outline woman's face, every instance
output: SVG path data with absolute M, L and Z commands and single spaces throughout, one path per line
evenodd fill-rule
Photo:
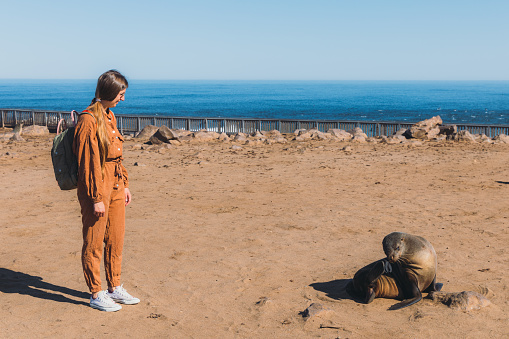
M 115 107 L 118 103 L 118 102 L 126 100 L 125 99 L 125 97 L 126 89 L 120 91 L 114 100 L 110 101 L 103 100 L 101 101 L 103 104 L 105 108 L 111 108 Z

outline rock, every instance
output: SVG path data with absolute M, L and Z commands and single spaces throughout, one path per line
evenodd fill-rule
M 310 131 L 304 130 L 300 130 L 294 140 L 297 141 L 307 141 L 312 139 L 312 134 Z
M 189 135 L 183 135 L 178 137 L 177 140 L 182 143 L 185 142 L 190 142 L 194 140 L 194 138 L 192 134 L 187 134 Z
M 230 137 L 224 132 L 219 135 L 218 140 L 224 142 L 230 141 Z
M 150 137 L 150 141 L 154 144 L 169 143 L 169 140 L 175 139 L 174 133 L 166 126 L 162 126 Z
M 245 143 L 245 145 L 259 145 L 263 143 L 263 141 L 258 139 L 248 139 Z
M 454 141 L 465 142 L 476 142 L 476 140 L 474 136 L 467 130 L 462 130 L 452 136 L 452 138 Z
M 340 141 L 343 141 L 352 139 L 353 135 L 349 133 L 344 130 L 338 129 L 329 129 L 327 132 Z
M 324 133 L 320 131 L 317 130 L 312 133 L 312 139 L 319 140 L 327 140 L 332 138 L 332 135 L 328 133 Z
M 138 166 L 143 167 L 147 165 L 137 162 L 136 163 L 135 161 L 134 166 Z
M 177 146 L 183 145 L 182 144 L 179 140 L 173 139 L 175 140 L 170 140 L 170 142 L 168 142 L 172 145 Z
M 383 142 L 389 144 L 399 144 L 407 140 L 403 135 L 394 135 L 384 138 L 383 137 Z
M 445 125 L 439 127 L 440 131 L 439 135 L 451 135 L 457 133 L 457 126 L 455 125 Z
M 475 135 L 474 137 L 477 142 L 483 143 L 487 143 L 489 144 L 493 143 L 493 140 L 484 134 L 478 134 L 480 135 Z
M 24 128 L 23 129 L 23 135 L 34 136 L 42 136 L 49 135 L 49 131 L 47 127 L 45 126 L 33 125 L 31 125 Z
M 367 137 L 362 136 L 364 135 L 359 134 L 358 135 L 354 135 L 352 139 L 350 140 L 353 142 L 361 143 L 365 143 L 367 141 Z
M 308 318 L 319 315 L 320 314 L 329 310 L 329 309 L 323 306 L 322 304 L 318 303 L 312 303 L 307 309 L 299 313 L 305 318 Z
M 273 130 L 269 131 L 261 131 L 261 134 L 266 137 L 269 138 L 273 138 L 282 137 L 282 135 L 280 131 L 276 130 Z
M 309 329 L 314 328 L 328 327 L 333 325 L 330 319 L 334 314 L 332 310 L 318 303 L 312 303 L 307 309 L 299 313 L 303 317 L 306 322 L 305 327 Z
M 413 125 L 410 129 L 408 134 L 411 138 L 424 139 L 430 139 L 434 137 L 440 133 L 440 129 L 439 127 L 442 123 L 440 116 L 437 116 L 417 123 Z M 428 138 L 428 133 L 430 135 Z
M 258 139 L 264 139 L 266 138 L 263 134 L 258 131 L 257 131 L 253 133 L 252 132 L 251 137 Z
M 369 138 L 368 137 L 363 131 L 360 127 L 357 127 L 347 132 L 353 136 L 354 139 L 356 136 L 363 137 L 365 139 Z
M 149 142 L 153 145 L 159 145 L 165 142 L 158 137 L 158 136 L 155 135 L 155 134 L 150 137 Z
M 270 140 L 271 142 L 278 143 L 286 143 L 288 142 L 286 138 L 281 135 L 282 136 L 277 136 L 273 138 L 266 140 L 268 141 Z
M 170 129 L 170 133 L 169 134 L 171 137 L 171 139 L 179 139 L 183 137 L 188 136 L 193 134 L 193 132 L 187 130 L 177 129 Z M 204 131 L 206 130 L 202 130 L 200 131 Z
M 498 134 L 493 140 L 498 143 L 502 143 L 509 144 L 509 136 L 508 136 L 504 134 Z
M 440 302 L 452 308 L 458 309 L 464 312 L 469 312 L 473 310 L 477 310 L 484 307 L 489 306 L 491 303 L 485 296 L 479 293 L 471 291 L 464 291 L 462 292 L 455 292 L 451 293 L 441 292 L 432 292 L 428 295 L 432 300 L 436 302 Z
M 207 141 L 216 140 L 219 138 L 219 134 L 215 132 L 204 131 L 194 132 L 193 136 L 196 141 Z
M 401 129 L 394 133 L 393 136 L 404 136 L 409 135 L 409 130 L 404 128 L 401 128 Z
M 427 132 L 426 139 L 432 139 L 436 137 L 440 134 L 440 129 L 437 125 L 437 127 L 431 129 Z
M 247 138 L 245 134 L 240 132 L 238 133 L 234 136 L 233 140 L 239 142 L 246 142 L 247 140 Z
M 305 132 L 308 130 L 302 129 L 296 129 L 293 134 L 296 136 L 298 136 L 301 132 Z
M 241 150 L 244 149 L 240 146 L 236 145 L 232 145 L 231 148 L 233 150 Z
M 144 127 L 143 130 L 138 133 L 135 137 L 135 138 L 142 139 L 148 139 L 156 133 L 159 128 L 156 126 L 152 125 L 148 125 Z
M 173 145 L 172 145 L 169 143 L 164 143 L 160 145 L 159 145 L 158 149 L 159 151 L 163 151 L 163 152 L 170 149 L 173 149 Z

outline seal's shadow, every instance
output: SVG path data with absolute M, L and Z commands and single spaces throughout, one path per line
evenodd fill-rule
M 326 294 L 326 296 L 332 299 L 339 300 L 349 299 L 357 302 L 361 301 L 356 296 L 350 295 L 354 293 L 351 292 L 350 285 L 353 279 L 338 279 L 340 280 L 335 280 L 327 282 L 321 282 L 310 284 L 309 286 L 313 287 L 315 290 L 320 291 Z
M 509 184 L 509 182 L 503 181 L 496 181 L 497 183 L 502 184 Z
M 88 303 L 72 299 L 67 296 L 86 299 L 88 300 L 89 294 L 87 293 L 64 287 L 56 285 L 43 281 L 43 278 L 3 268 L 0 267 L 0 293 L 16 293 L 24 295 L 28 295 L 37 298 L 80 305 L 84 305 L 88 306 Z

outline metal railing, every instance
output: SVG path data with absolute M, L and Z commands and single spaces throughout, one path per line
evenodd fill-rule
M 139 115 L 125 115 L 117 114 L 117 125 L 122 134 L 136 134 L 148 125 L 165 126 L 171 129 L 183 129 L 191 131 L 198 131 L 204 129 L 221 133 L 234 134 L 238 132 L 249 133 L 264 130 L 278 130 L 282 133 L 292 133 L 298 129 L 310 129 L 315 128 L 323 132 L 334 129 L 350 130 L 357 127 L 361 128 L 369 137 L 380 136 L 390 136 L 402 128 L 410 128 L 414 123 L 410 122 L 362 121 L 301 120 L 275 119 L 210 118 L 190 117 L 170 117 Z M 15 109 L 0 109 L 1 127 L 13 127 L 17 124 L 47 126 L 50 131 L 56 131 L 59 120 L 64 118 L 68 124 L 72 124 L 71 117 L 71 112 Z M 484 134 L 491 138 L 501 134 L 509 135 L 509 125 L 458 124 L 457 124 L 458 131 L 466 130 L 474 134 Z

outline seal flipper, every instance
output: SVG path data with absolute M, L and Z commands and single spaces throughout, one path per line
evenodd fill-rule
M 406 299 L 399 303 L 393 305 L 388 309 L 391 310 L 396 310 L 412 305 L 416 303 L 422 299 L 422 295 L 417 284 L 414 277 L 413 277 L 407 282 L 410 284 L 410 288 L 408 291 L 412 298 Z M 407 295 L 409 294 L 405 294 L 405 296 Z
M 386 265 L 385 260 L 381 260 L 377 262 L 376 262 L 373 266 L 369 272 L 366 277 L 366 279 L 368 282 L 368 287 L 366 291 L 365 301 L 366 305 L 370 303 L 375 299 L 376 295 L 374 288 L 375 286 L 374 284 L 386 270 Z
M 386 265 L 385 260 L 381 260 L 377 262 L 376 262 L 371 269 L 367 275 L 366 278 L 370 285 L 371 284 L 375 282 L 375 281 L 379 279 L 381 275 L 385 272 L 385 267 Z

